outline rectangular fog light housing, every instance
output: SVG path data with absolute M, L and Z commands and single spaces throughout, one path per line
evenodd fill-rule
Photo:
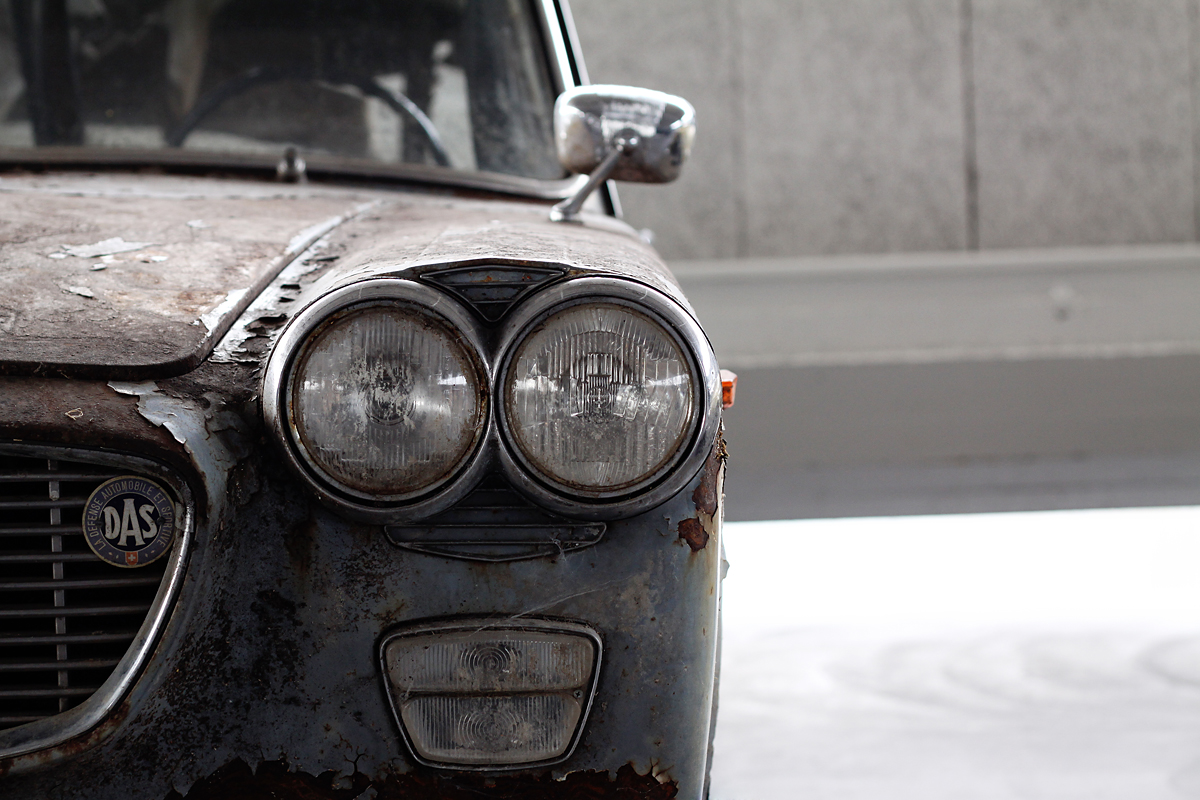
M 381 643 L 381 658 L 389 699 L 405 738 L 417 761 L 432 766 L 484 769 L 551 764 L 567 758 L 579 739 L 592 700 L 602 649 L 598 635 L 585 625 L 555 621 L 523 619 L 501 624 L 486 620 L 459 620 L 452 623 L 417 626 L 393 632 Z

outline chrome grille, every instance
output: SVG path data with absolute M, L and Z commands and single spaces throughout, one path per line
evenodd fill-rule
M 153 602 L 166 569 L 167 557 L 146 567 L 127 569 L 110 566 L 93 554 L 82 535 L 82 510 L 91 492 L 104 481 L 131 471 L 79 462 L 0 454 L 0 730 L 58 714 L 82 703 L 100 687 L 128 649 Z

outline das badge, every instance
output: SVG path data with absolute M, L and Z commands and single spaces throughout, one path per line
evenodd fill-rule
M 83 529 L 88 545 L 104 562 L 121 567 L 140 567 L 151 563 L 166 553 L 173 539 L 175 524 L 175 507 L 166 492 L 155 483 L 137 476 L 123 476 L 106 481 L 91 494 L 84 508 Z

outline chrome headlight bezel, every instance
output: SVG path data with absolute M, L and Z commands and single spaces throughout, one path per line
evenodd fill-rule
M 572 279 L 546 289 L 517 307 L 501 328 L 498 351 L 501 359 L 497 368 L 493 403 L 500 438 L 499 457 L 506 473 L 520 491 L 544 507 L 570 517 L 589 519 L 612 519 L 630 516 L 657 506 L 682 489 L 702 467 L 720 424 L 721 386 L 716 357 L 702 329 L 686 309 L 667 296 L 643 284 L 616 277 L 596 276 Z M 506 391 L 512 362 L 523 341 L 543 321 L 564 308 L 591 303 L 608 303 L 628 307 L 658 323 L 677 343 L 695 375 L 693 419 L 688 434 L 675 453 L 653 475 L 630 487 L 615 491 L 592 491 L 568 487 L 556 482 L 528 460 L 516 443 L 506 407 Z
M 491 377 L 490 360 L 485 355 L 484 338 L 474 317 L 466 309 L 440 291 L 409 279 L 379 278 L 347 285 L 328 293 L 302 310 L 283 331 L 270 356 L 264 376 L 263 417 L 292 469 L 302 477 L 319 498 L 353 518 L 371 522 L 395 522 L 424 518 L 450 507 L 468 492 L 483 472 L 485 447 L 492 425 Z M 478 390 L 482 421 L 466 454 L 441 479 L 418 494 L 382 497 L 354 491 L 320 469 L 304 449 L 292 409 L 291 384 L 297 362 L 312 340 L 331 321 L 356 309 L 382 305 L 397 305 L 433 319 L 452 333 L 470 360 L 479 379 Z

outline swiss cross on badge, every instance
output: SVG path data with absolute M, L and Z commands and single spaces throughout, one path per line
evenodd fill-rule
M 89 497 L 83 512 L 83 531 L 89 547 L 104 561 L 117 567 L 140 567 L 151 563 L 168 552 L 175 533 L 175 507 L 168 494 L 152 481 L 136 476 L 123 476 L 103 482 Z

